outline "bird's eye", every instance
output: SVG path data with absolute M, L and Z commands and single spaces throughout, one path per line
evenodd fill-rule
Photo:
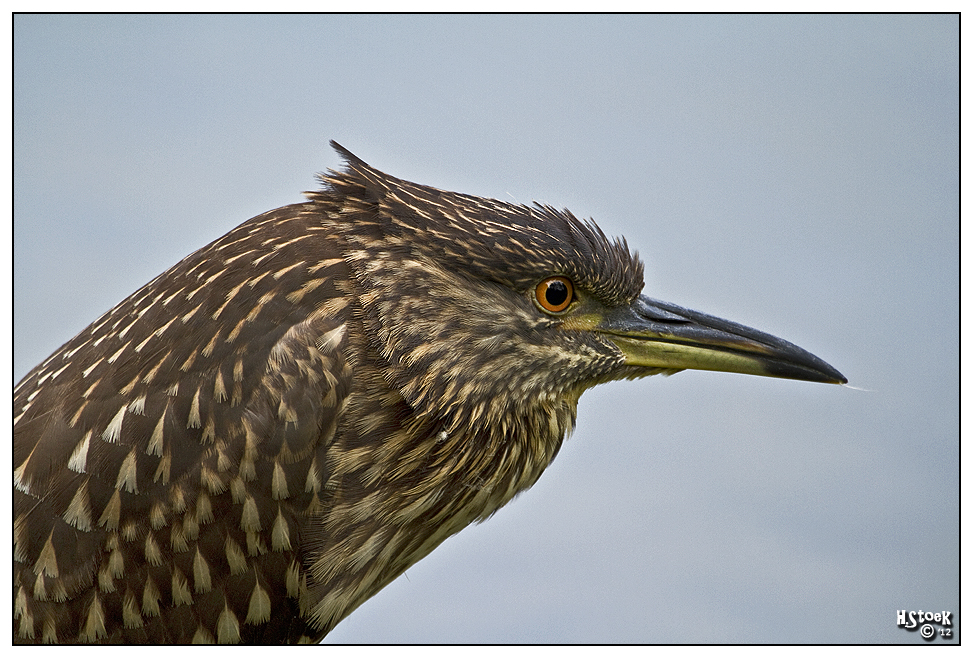
M 566 310 L 573 300 L 573 285 L 568 277 L 556 276 L 545 279 L 539 283 L 535 290 L 535 298 L 543 310 L 552 313 L 560 313 Z

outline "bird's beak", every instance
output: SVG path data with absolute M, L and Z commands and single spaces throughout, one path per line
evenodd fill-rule
M 620 349 L 629 365 L 652 368 L 708 370 L 749 374 L 827 383 L 844 384 L 848 380 L 834 368 L 816 356 L 784 340 L 742 325 L 667 303 L 641 296 L 630 305 L 613 308 L 605 314 L 595 330 L 601 333 Z

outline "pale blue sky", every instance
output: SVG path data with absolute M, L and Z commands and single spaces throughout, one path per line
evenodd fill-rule
M 14 377 L 15 381 L 99 315 L 182 257 L 257 213 L 299 200 L 317 172 L 340 164 L 326 142 L 333 137 L 371 164 L 393 175 L 442 188 L 521 202 L 542 201 L 595 219 L 608 234 L 625 235 L 645 260 L 647 294 L 773 332 L 825 358 L 864 390 L 696 371 L 600 387 L 582 397 L 577 429 L 541 482 L 487 522 L 457 535 L 339 625 L 326 642 L 921 642 L 895 625 L 896 609 L 958 609 L 958 19 L 954 16 L 393 16 L 17 16 L 14 21 Z

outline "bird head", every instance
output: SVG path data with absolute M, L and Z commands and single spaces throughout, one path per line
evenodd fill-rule
M 335 143 L 347 163 L 347 170 L 322 176 L 330 193 L 311 196 L 341 205 L 329 214 L 340 218 L 334 229 L 346 240 L 346 253 L 359 285 L 362 311 L 388 382 L 423 416 L 445 418 L 448 432 L 478 423 L 496 428 L 542 409 L 558 437 L 573 423 L 577 400 L 585 389 L 606 381 L 693 369 L 721 371 L 844 384 L 846 378 L 825 362 L 797 346 L 758 330 L 643 296 L 643 264 L 622 239 L 609 239 L 594 223 L 544 205 L 526 206 L 449 192 L 400 180 L 374 169 Z

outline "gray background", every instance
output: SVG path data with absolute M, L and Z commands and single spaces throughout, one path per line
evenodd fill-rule
M 958 18 L 954 16 L 577 16 L 531 17 L 396 16 L 16 16 L 15 27 L 14 380 L 105 311 L 176 261 L 254 214 L 300 200 L 314 173 L 340 164 L 326 142 L 333 137 L 368 162 L 396 176 L 448 189 L 521 202 L 543 201 L 595 219 L 610 234 L 625 235 L 646 261 L 646 293 L 779 334 L 828 360 L 862 390 L 700 371 L 607 385 L 583 396 L 577 430 L 539 483 L 489 521 L 458 534 L 340 624 L 326 642 L 920 642 L 918 635 L 895 628 L 896 609 L 958 610 Z

